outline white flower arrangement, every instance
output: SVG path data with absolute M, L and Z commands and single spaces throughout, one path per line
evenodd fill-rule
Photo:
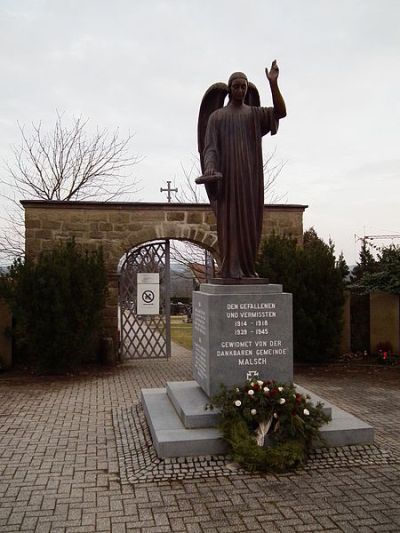
M 272 471 L 280 472 L 291 470 L 305 461 L 312 444 L 319 436 L 319 427 L 328 421 L 329 417 L 324 414 L 321 405 L 313 406 L 306 396 L 296 391 L 294 384 L 284 384 L 269 380 L 249 380 L 241 387 L 234 386 L 231 390 L 225 388 L 220 395 L 214 397 L 210 408 L 221 407 L 221 419 L 220 426 L 235 458 L 239 463 L 253 470 Z

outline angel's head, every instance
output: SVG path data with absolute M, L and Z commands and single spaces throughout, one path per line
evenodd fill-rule
M 244 100 L 247 92 L 248 86 L 248 81 L 247 77 L 244 73 L 240 72 L 234 72 L 230 77 L 228 83 L 229 96 L 229 100 L 238 103 L 242 103 Z

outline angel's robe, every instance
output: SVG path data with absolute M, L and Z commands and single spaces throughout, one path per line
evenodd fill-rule
M 256 277 L 255 266 L 258 248 L 261 236 L 263 215 L 264 197 L 263 163 L 262 154 L 262 137 L 268 133 L 274 135 L 277 131 L 279 122 L 275 117 L 273 108 L 248 106 L 244 104 L 237 106 L 230 104 L 212 113 L 207 125 L 203 155 L 205 169 L 212 168 L 222 173 L 222 180 L 213 187 L 206 187 L 217 221 L 218 243 L 222 261 L 220 272 L 222 278 L 238 278 Z

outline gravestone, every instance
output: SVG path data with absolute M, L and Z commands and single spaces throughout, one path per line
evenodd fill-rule
M 210 398 L 219 391 L 221 383 L 229 388 L 235 385 L 241 386 L 248 379 L 259 377 L 266 380 L 275 380 L 281 382 L 293 382 L 292 304 L 292 294 L 282 292 L 282 286 L 277 284 L 257 285 L 223 285 L 210 283 L 201 285 L 200 291 L 193 293 L 193 377 Z

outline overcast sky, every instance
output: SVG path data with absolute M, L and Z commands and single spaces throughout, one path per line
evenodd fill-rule
M 41 119 L 46 125 L 54 122 L 56 109 L 70 115 L 89 117 L 92 127 L 120 128 L 122 134 L 134 133 L 132 151 L 143 158 L 133 171 L 142 189 L 134 200 L 166 201 L 160 190 L 169 178 L 178 184 L 183 178 L 181 165 L 189 169 L 197 153 L 196 129 L 199 104 L 206 89 L 216 81 L 226 81 L 233 71 L 242 70 L 257 85 L 263 105 L 272 105 L 264 70 L 276 58 L 280 67 L 280 86 L 289 114 L 281 122 L 278 136 L 264 138 L 264 153 L 276 152 L 275 159 L 286 163 L 277 183 L 277 193 L 286 194 L 285 202 L 310 205 L 304 216 L 305 228 L 313 226 L 323 239 L 333 238 L 338 252 L 343 251 L 349 264 L 354 264 L 358 257 L 360 243 L 355 242 L 354 235 L 400 234 L 399 200 L 400 178 L 400 3 L 396 0 L 256 0 L 252 1 L 200 0 L 0 0 L 0 158 L 11 158 L 10 145 L 19 139 L 18 122 L 28 125 Z

